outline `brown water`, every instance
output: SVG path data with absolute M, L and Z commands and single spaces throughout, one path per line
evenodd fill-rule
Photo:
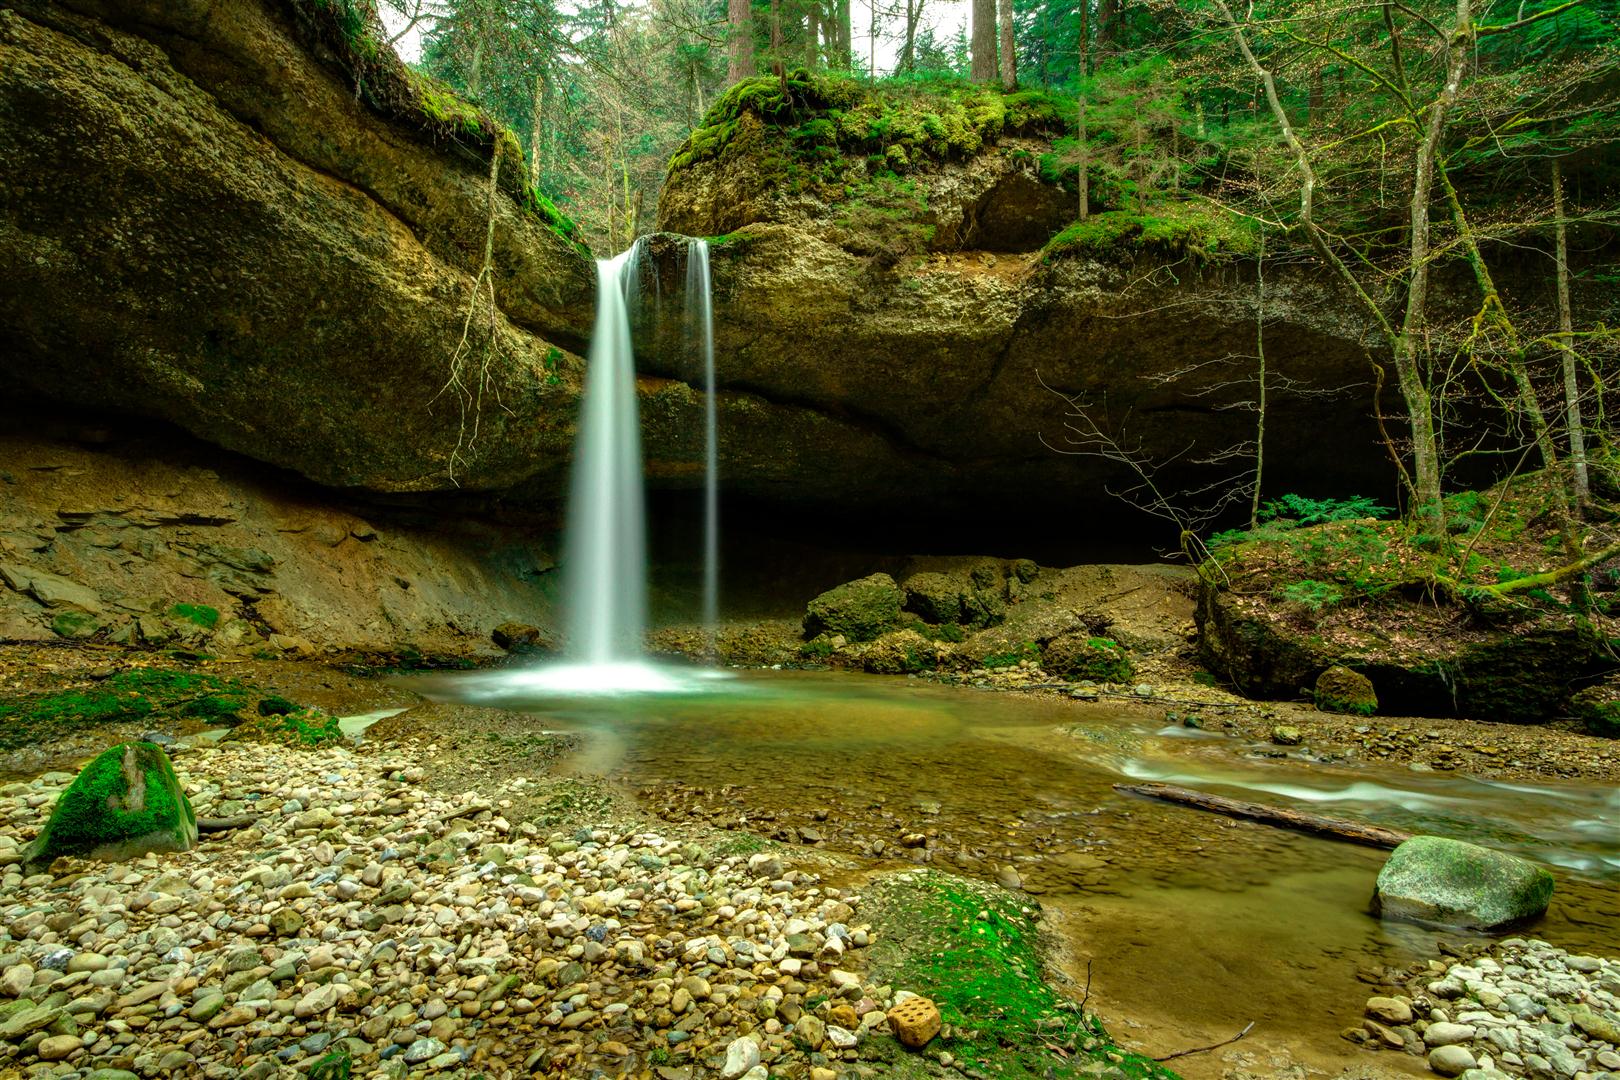
M 978 692 L 905 679 L 820 673 L 760 672 L 678 695 L 559 701 L 512 684 L 508 675 L 437 676 L 417 686 L 431 696 L 531 711 L 548 727 L 579 730 L 588 736 L 569 768 L 616 778 L 638 792 L 650 809 L 676 820 L 701 820 L 886 861 L 927 862 L 989 879 L 1010 866 L 1045 906 L 1066 943 L 1065 966 L 1080 981 L 1090 960 L 1093 1004 L 1123 1040 L 1156 1053 L 1215 1042 L 1256 1021 L 1254 1032 L 1235 1049 L 1258 1057 L 1252 1069 L 1267 1076 L 1277 1050 L 1325 1071 L 1374 1059 L 1338 1037 L 1358 1021 L 1369 987 L 1357 973 L 1438 957 L 1440 934 L 1370 917 L 1366 905 L 1385 853 L 1123 795 L 1111 785 L 1135 778 L 1157 779 L 1399 827 L 1490 843 L 1552 863 L 1559 882 L 1551 912 L 1529 932 L 1569 949 L 1620 952 L 1620 795 L 1610 789 L 1490 784 L 1459 776 L 1318 764 L 1163 724 L 1162 709 L 1086 704 L 1052 696 Z M 1186 1077 L 1221 1075 L 1218 1054 L 1176 1061 Z M 1379 1054 L 1377 1065 L 1423 1075 L 1417 1059 Z

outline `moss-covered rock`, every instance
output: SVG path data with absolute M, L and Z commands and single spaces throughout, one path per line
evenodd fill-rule
M 1096 637 L 1082 632 L 1059 635 L 1047 643 L 1041 654 L 1042 667 L 1050 673 L 1076 679 L 1087 679 L 1103 682 L 1123 683 L 1130 681 L 1134 674 L 1134 665 L 1127 651 L 1112 639 Z
M 962 618 L 962 598 L 965 582 L 958 576 L 936 572 L 920 572 L 907 578 L 904 584 L 905 595 L 904 610 L 916 614 L 927 622 L 935 624 L 957 624 Z
M 878 573 L 838 586 L 819 595 L 809 603 L 803 623 L 806 636 L 812 639 L 823 633 L 841 635 L 851 642 L 871 641 L 898 624 L 905 593 L 887 573 Z
M 58 856 L 72 855 L 119 861 L 152 851 L 187 851 L 197 843 L 197 819 L 166 754 L 152 742 L 131 742 L 110 748 L 88 764 L 60 797 L 44 829 L 24 853 L 24 865 L 32 872 L 47 866 Z
M 862 665 L 866 671 L 876 674 L 909 674 L 933 670 L 939 665 L 940 647 L 914 629 L 902 629 L 884 634 L 871 643 L 862 658 Z
M 1318 678 L 1315 684 L 1314 695 L 1317 708 L 1322 711 L 1367 716 L 1373 715 L 1378 710 L 1378 701 L 1374 685 L 1367 677 L 1343 665 L 1335 665 L 1326 669 Z
M 978 630 L 998 625 L 1007 617 L 1007 605 L 999 589 L 994 587 L 966 589 L 961 596 L 962 615 L 961 624 Z
M 1584 726 L 1589 733 L 1608 738 L 1620 738 L 1620 680 L 1610 678 L 1580 691 L 1573 696 L 1570 703 L 1570 711 Z
M 1460 841 L 1432 836 L 1416 836 L 1397 847 L 1378 875 L 1372 902 L 1373 910 L 1382 917 L 1469 929 L 1487 930 L 1533 919 L 1546 911 L 1554 889 L 1554 880 L 1549 872 L 1523 858 Z

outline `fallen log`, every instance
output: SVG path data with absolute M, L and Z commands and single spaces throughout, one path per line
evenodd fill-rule
M 1166 801 L 1282 828 L 1331 837 L 1374 847 L 1393 848 L 1411 837 L 1409 833 L 1348 820 L 1332 818 L 1301 811 L 1251 803 L 1191 789 L 1160 783 L 1114 784 L 1116 790 L 1149 798 Z

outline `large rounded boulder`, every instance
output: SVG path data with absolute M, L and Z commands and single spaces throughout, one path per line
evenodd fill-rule
M 905 594 L 889 574 L 878 573 L 840 585 L 817 596 L 808 604 L 803 626 L 807 637 L 812 638 L 820 634 L 841 635 L 850 641 L 870 641 L 897 626 Z
M 198 835 L 196 816 L 164 751 L 152 742 L 131 742 L 112 747 L 90 762 L 60 797 L 44 829 L 24 853 L 24 864 L 31 872 L 48 866 L 57 856 L 72 855 L 116 861 L 155 851 L 186 851 L 195 846 Z
M 1554 879 L 1546 870 L 1523 858 L 1457 840 L 1417 835 L 1398 846 L 1378 875 L 1372 902 L 1373 910 L 1385 918 L 1467 929 L 1488 930 L 1533 919 L 1546 911 L 1554 889 Z

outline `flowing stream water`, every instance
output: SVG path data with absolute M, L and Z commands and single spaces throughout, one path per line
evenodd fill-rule
M 900 678 L 826 673 L 750 672 L 696 694 L 579 700 L 538 693 L 503 671 L 412 680 L 413 687 L 435 697 L 531 712 L 540 728 L 580 731 L 583 747 L 566 768 L 611 777 L 639 795 L 648 812 L 811 842 L 883 865 L 908 865 L 920 850 L 902 847 L 906 833 L 931 834 L 929 859 L 940 868 L 993 880 L 1010 867 L 1042 902 L 1065 942 L 1063 962 L 1079 983 L 1090 973 L 1093 1004 L 1121 1037 L 1154 1053 L 1213 1043 L 1256 1021 L 1255 1033 L 1232 1049 L 1261 1056 L 1284 1049 L 1298 1062 L 1332 1069 L 1371 1057 L 1338 1038 L 1372 991 L 1357 975 L 1370 967 L 1439 958 L 1438 940 L 1466 938 L 1378 920 L 1367 913 L 1373 882 L 1386 853 L 1131 797 L 1114 790 L 1113 783 L 1147 776 L 1347 817 L 1489 843 L 1551 863 L 1559 881 L 1551 912 L 1529 931 L 1572 950 L 1614 953 L 1620 946 L 1620 794 L 1576 785 L 1511 785 L 1389 768 L 1325 765 L 1165 724 L 1158 710 L 1080 703 L 1058 697 L 979 692 Z M 1218 1057 L 1177 1061 L 1186 1077 L 1220 1076 Z M 1419 1059 L 1381 1054 L 1378 1064 L 1424 1075 Z

